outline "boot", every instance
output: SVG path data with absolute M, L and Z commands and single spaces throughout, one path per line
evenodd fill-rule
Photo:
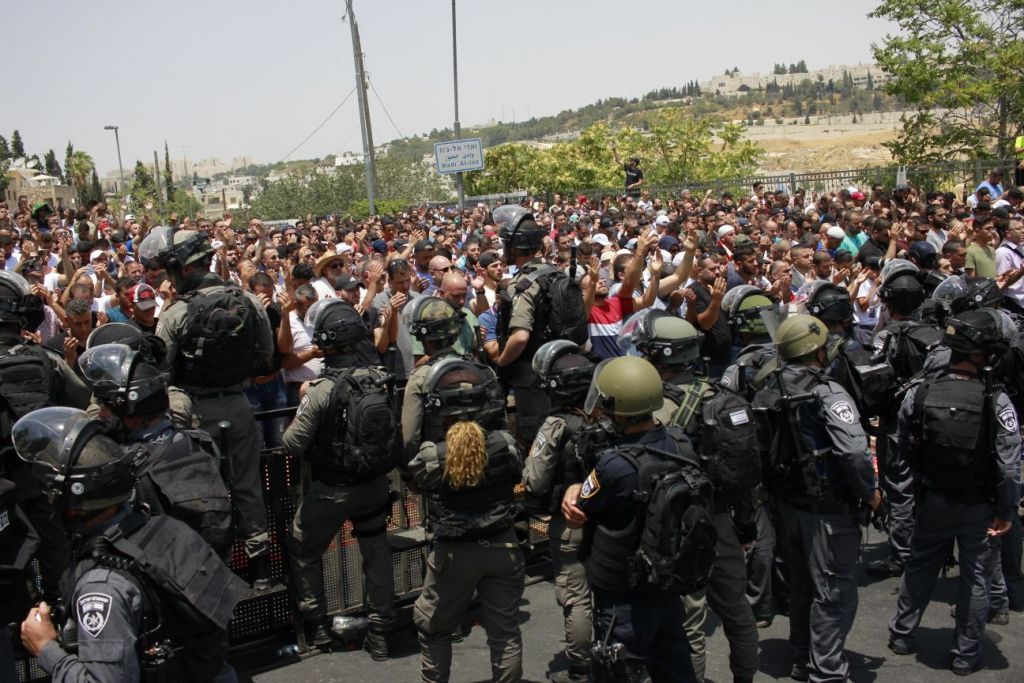
M 385 661 L 389 659 L 389 649 L 385 633 L 372 630 L 368 630 L 362 648 L 368 652 L 373 660 L 378 661 Z
M 589 666 L 571 665 L 568 670 L 549 673 L 548 677 L 551 683 L 590 683 L 591 679 L 589 671 Z
M 327 648 L 334 642 L 328 625 L 324 619 L 319 620 L 309 621 L 303 624 L 307 645 L 311 648 L 317 648 L 322 649 Z
M 867 574 L 875 577 L 892 578 L 903 576 L 904 568 L 903 562 L 897 559 L 891 558 L 870 562 L 867 566 L 866 570 Z
M 272 570 L 269 552 L 266 552 L 249 559 L 249 574 L 252 581 L 252 589 L 256 591 L 267 591 L 271 586 L 271 578 Z

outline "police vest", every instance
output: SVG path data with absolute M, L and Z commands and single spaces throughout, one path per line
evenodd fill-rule
M 137 585 L 144 597 L 144 620 L 137 643 L 144 680 L 212 680 L 222 664 L 221 658 L 226 654 L 226 630 L 235 606 L 247 589 L 247 585 L 220 560 L 209 545 L 185 524 L 166 515 L 150 517 L 136 510 L 103 534 L 89 538 L 77 551 L 74 580 L 69 582 L 71 591 L 86 571 L 98 566 L 116 571 Z
M 453 489 L 445 477 L 434 490 L 428 490 L 430 523 L 431 529 L 437 538 L 454 541 L 469 541 L 490 538 L 510 527 L 514 521 L 513 499 L 515 486 L 521 481 L 521 463 L 517 454 L 515 440 L 508 432 L 501 430 L 488 433 L 486 441 L 487 464 L 484 476 L 480 484 L 471 488 Z M 439 465 L 443 469 L 446 457 L 445 443 L 437 443 Z
M 924 382 L 917 387 L 911 421 L 911 465 L 922 474 L 926 486 L 942 491 L 956 502 L 975 503 L 991 500 L 995 494 L 996 464 L 992 444 L 993 439 L 991 398 L 987 396 L 984 383 L 976 378 L 958 378 L 952 375 L 944 375 Z
M 146 443 L 150 456 L 140 472 L 136 489 L 139 502 L 144 505 L 154 514 L 167 514 L 185 523 L 195 531 L 223 558 L 229 557 L 232 540 L 232 510 L 229 490 L 223 481 L 219 467 L 219 455 L 209 435 L 200 431 L 178 431 L 167 429 Z
M 600 517 L 587 527 L 582 555 L 586 557 L 588 580 L 594 589 L 610 595 L 629 596 L 653 591 L 650 587 L 631 589 L 628 585 L 627 578 L 630 574 L 629 563 L 640 542 L 643 524 L 637 524 L 636 516 L 641 507 L 631 502 L 632 509 L 627 513 L 616 515 L 610 513 Z M 675 438 L 666 430 L 658 430 L 648 433 L 656 438 L 648 439 L 647 434 L 637 445 L 661 450 L 671 453 L 683 454 L 683 450 Z M 692 457 L 692 449 L 687 449 Z
M 43 348 L 31 342 L 18 342 L 0 351 L 0 438 L 8 447 L 12 426 L 18 419 L 32 411 L 50 404 L 55 393 L 57 377 L 53 361 Z M 6 455 L 4 457 L 8 465 L 19 466 Z

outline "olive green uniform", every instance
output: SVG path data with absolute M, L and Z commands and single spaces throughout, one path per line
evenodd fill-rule
M 359 545 L 371 627 L 380 633 L 391 630 L 395 620 L 393 568 L 386 532 L 387 521 L 390 511 L 389 480 L 384 474 L 369 481 L 340 486 L 314 479 L 295 514 L 288 539 L 289 560 L 298 600 L 298 607 L 305 620 L 312 621 L 326 617 L 323 575 L 323 553 L 346 520 L 353 520 L 353 534 Z M 308 453 L 324 423 L 336 417 L 330 413 L 331 395 L 335 382 L 329 378 L 320 378 L 310 383 L 294 419 L 283 434 L 283 445 L 289 453 L 300 457 Z
M 583 538 L 583 528 L 569 528 L 561 514 L 553 513 L 550 520 L 548 534 L 555 581 L 556 600 L 563 610 L 567 660 L 572 667 L 581 668 L 589 665 L 590 659 L 592 612 L 591 596 L 585 567 L 578 557 Z M 561 483 L 553 480 L 560 470 L 559 460 L 565 458 L 564 450 L 568 437 L 565 418 L 554 415 L 547 418 L 539 429 L 524 465 L 523 480 L 527 492 L 542 497 Z
M 516 436 L 524 450 L 531 444 L 543 421 L 551 411 L 550 397 L 540 385 L 540 379 L 531 366 L 532 354 L 526 349 L 515 362 L 510 364 L 505 382 L 514 390 L 516 407 Z M 531 337 L 538 333 L 533 331 L 535 300 L 540 293 L 541 285 L 536 282 L 514 297 L 509 325 L 509 334 L 518 329 L 524 329 L 531 332 Z M 540 264 L 540 260 L 532 260 L 522 267 L 507 288 L 512 292 L 521 278 L 528 277 L 529 273 L 522 270 L 528 266 Z M 528 348 L 540 346 L 532 338 Z
M 159 319 L 156 333 L 166 346 L 166 362 L 172 370 L 172 382 L 194 398 L 194 408 L 198 415 L 200 428 L 217 438 L 221 421 L 231 423 L 227 433 L 227 456 L 230 463 L 233 501 L 240 513 L 240 535 L 244 540 L 247 553 L 251 558 L 269 550 L 269 538 L 260 471 L 260 440 L 252 409 L 243 391 L 252 380 L 221 387 L 183 385 L 173 377 L 180 343 L 185 339 L 187 306 L 182 300 L 175 300 L 164 308 Z M 257 345 L 253 352 L 257 359 L 256 366 L 268 367 L 275 348 L 270 323 L 263 305 L 254 295 L 246 291 L 245 295 L 253 306 L 259 328 L 256 335 Z M 199 288 L 200 293 L 215 293 L 225 290 L 224 284 Z

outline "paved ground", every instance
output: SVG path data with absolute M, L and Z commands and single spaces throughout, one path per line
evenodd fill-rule
M 952 622 L 948 611 L 956 588 L 957 574 L 954 568 L 946 579 L 940 579 L 934 601 L 926 614 L 918 636 L 919 654 L 898 658 L 887 649 L 887 624 L 894 608 L 897 579 L 869 582 L 862 576 L 858 616 L 847 645 L 852 665 L 852 681 L 860 682 L 937 683 L 959 679 L 948 670 Z M 411 626 L 399 637 L 394 658 L 378 664 L 361 651 L 334 652 L 280 665 L 251 677 L 259 683 L 273 683 L 327 681 L 414 681 L 418 679 L 418 650 Z M 565 668 L 563 657 L 555 654 L 561 647 L 560 610 L 556 607 L 550 582 L 544 581 L 527 587 L 522 607 L 525 681 L 546 681 L 546 671 Z M 984 651 L 985 668 L 970 677 L 971 682 L 1024 682 L 1024 614 L 1012 614 L 1009 626 L 988 626 Z M 470 635 L 454 648 L 452 682 L 490 681 L 488 652 L 483 631 L 476 619 Z M 789 680 L 788 619 L 778 616 L 771 627 L 761 631 L 761 674 L 757 680 Z M 715 624 L 709 640 L 708 681 L 725 683 L 731 679 L 728 669 L 728 642 Z M 865 560 L 877 558 L 884 550 L 879 533 L 872 531 L 865 546 Z

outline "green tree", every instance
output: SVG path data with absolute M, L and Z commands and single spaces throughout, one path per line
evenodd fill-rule
M 64 172 L 62 178 L 63 183 L 67 185 L 72 185 L 73 183 L 70 173 L 69 166 L 71 165 L 74 152 L 73 145 L 69 139 L 66 149 L 64 167 Z
M 953 156 L 1006 157 L 1012 154 L 1012 140 L 1024 121 L 1024 39 L 1024 0 L 884 0 L 869 16 L 891 22 L 899 28 L 897 35 L 888 35 L 872 48 L 875 60 L 890 78 L 885 91 L 901 98 L 916 111 L 903 119 L 903 127 L 897 138 L 884 144 L 901 163 L 923 163 L 947 159 Z
M 14 130 L 11 139 L 11 152 L 14 158 L 26 157 L 26 154 L 24 144 L 20 133 L 18 130 Z
M 10 147 L 6 138 L 0 135 L 0 162 L 5 161 L 13 157 Z
M 148 202 L 155 202 L 156 198 L 156 184 L 152 174 L 145 164 L 141 161 L 137 161 L 134 169 L 132 182 L 128 193 L 130 194 L 134 205 L 141 206 Z
M 59 180 L 63 180 L 63 173 L 59 163 L 58 162 L 54 150 L 50 149 L 44 154 L 44 172 L 48 175 L 53 176 Z
M 89 199 L 93 198 L 94 192 L 90 195 L 86 195 L 91 176 L 95 178 L 96 174 L 94 163 L 90 155 L 80 150 L 73 150 L 71 156 L 66 162 L 65 171 L 72 185 L 76 188 L 79 198 L 83 203 Z M 98 186 L 98 177 L 95 182 Z
M 787 72 L 787 68 L 785 64 L 781 63 L 776 63 L 773 67 L 773 74 L 777 75 L 786 74 Z
M 94 201 L 100 201 L 104 199 L 104 194 L 95 166 L 92 166 L 91 173 L 91 180 L 88 191 L 84 199 L 85 202 Z
M 173 174 L 169 154 L 169 148 L 167 143 L 165 140 L 165 156 L 163 174 L 163 179 L 168 200 L 169 201 L 173 199 L 175 192 L 175 188 L 173 180 Z

